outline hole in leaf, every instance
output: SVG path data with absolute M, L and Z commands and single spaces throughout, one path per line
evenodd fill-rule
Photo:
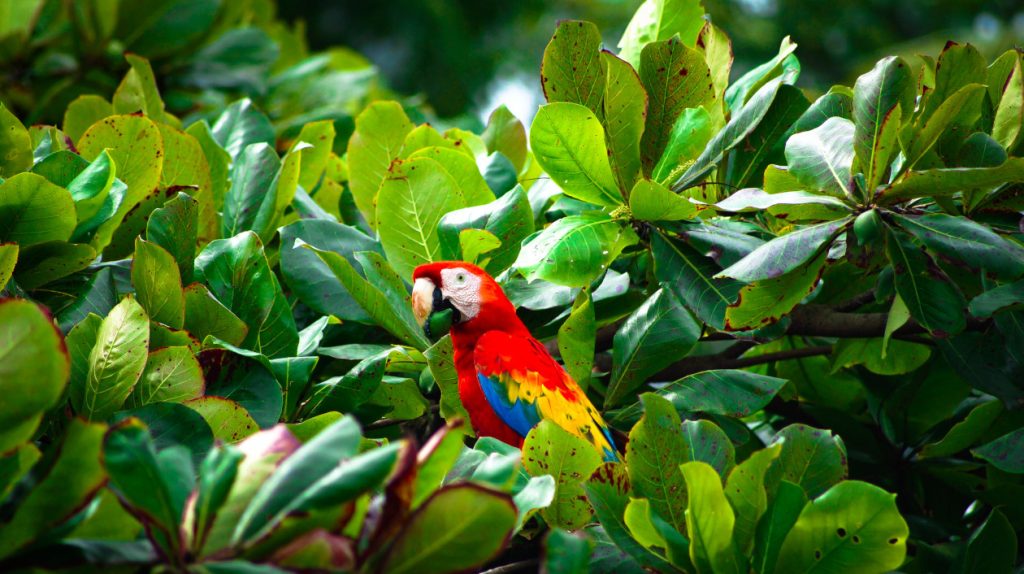
M 852 539 L 854 544 L 858 544 L 860 543 L 860 539 L 859 536 L 855 535 L 854 535 Z
M 840 538 L 844 538 L 847 534 L 846 529 L 839 527 L 836 532 L 837 534 Z
M 816 550 L 815 553 L 815 558 L 816 560 L 820 560 L 822 556 L 822 554 L 820 550 Z

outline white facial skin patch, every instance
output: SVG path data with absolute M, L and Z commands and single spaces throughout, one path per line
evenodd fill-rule
M 453 268 L 441 270 L 442 286 L 442 293 L 460 313 L 463 321 L 475 318 L 480 310 L 481 300 L 480 296 L 481 278 L 462 268 Z

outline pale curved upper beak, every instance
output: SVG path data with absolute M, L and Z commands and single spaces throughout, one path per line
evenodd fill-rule
M 415 319 L 420 326 L 424 325 L 433 310 L 435 285 L 432 280 L 422 277 L 415 280 L 412 291 L 411 298 L 412 307 Z

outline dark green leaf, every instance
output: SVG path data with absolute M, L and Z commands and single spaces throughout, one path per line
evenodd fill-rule
M 853 160 L 854 124 L 849 120 L 834 116 L 812 130 L 800 132 L 789 138 L 786 144 L 786 156 L 790 173 L 811 191 L 820 191 L 839 198 L 845 198 L 851 195 L 852 189 L 851 169 Z
M 881 181 L 892 156 L 897 149 L 896 138 L 902 114 L 909 115 L 914 108 L 916 84 L 909 65 L 903 58 L 892 56 L 879 61 L 871 71 L 859 77 L 854 88 L 853 107 L 853 118 L 855 126 L 854 146 L 858 168 L 865 174 L 869 193 Z
M 570 102 L 587 107 L 600 118 L 603 114 L 603 102 L 607 80 L 606 63 L 601 57 L 601 36 L 597 26 L 590 22 L 567 20 L 560 22 L 544 52 L 541 70 L 541 82 L 547 102 Z
M 895 287 L 914 319 L 932 333 L 943 337 L 958 333 L 964 329 L 966 322 L 964 315 L 965 301 L 959 290 L 945 275 L 929 255 L 914 245 L 904 233 L 892 230 L 888 235 L 886 245 L 888 258 L 892 262 L 895 273 Z
M 973 268 L 980 268 L 999 277 L 1012 279 L 1024 274 L 1024 249 L 1014 242 L 1005 240 L 986 226 L 966 218 L 941 214 L 927 214 L 919 217 L 896 216 L 896 221 L 929 248 L 939 253 L 956 259 Z
M 699 319 L 716 328 L 723 329 L 726 309 L 735 299 L 743 285 L 741 282 L 730 279 L 718 279 L 713 277 L 722 269 L 710 259 L 706 257 L 679 239 L 670 237 L 664 233 L 658 232 L 651 238 L 656 277 L 661 284 L 665 285 L 696 314 Z
M 719 273 L 716 277 L 727 277 L 746 282 L 756 282 L 779 277 L 804 265 L 828 246 L 849 223 L 849 217 L 841 220 L 821 224 L 801 229 L 774 239 L 762 245 L 738 262 Z
M 521 186 L 517 186 L 493 202 L 484 205 L 454 210 L 444 214 L 437 227 L 443 257 L 450 259 L 458 258 L 459 232 L 468 229 L 479 229 L 488 231 L 501 239 L 501 247 L 488 253 L 489 261 L 485 267 L 492 274 L 500 273 L 514 262 L 519 253 L 522 240 L 529 236 L 534 230 L 533 215 L 527 196 Z
M 274 141 L 274 131 L 267 117 L 248 99 L 242 99 L 230 105 L 218 118 L 211 129 L 211 134 L 215 142 L 229 154 L 233 161 L 237 161 L 242 152 L 250 145 L 258 143 L 265 143 L 273 147 Z
M 579 215 L 573 215 L 560 219 L 536 235 L 523 246 L 515 265 L 528 280 L 541 279 L 568 286 L 586 286 L 602 274 L 624 248 L 637 242 L 638 238 L 632 230 L 603 212 L 592 211 Z
M 152 320 L 161 322 L 175 329 L 180 329 L 184 324 L 185 304 L 180 275 L 173 256 L 157 244 L 136 238 L 131 277 L 139 302 Z
M 774 493 L 779 487 L 780 481 L 786 481 L 799 485 L 812 500 L 848 476 L 846 451 L 841 439 L 827 430 L 816 429 L 802 424 L 792 424 L 783 429 L 777 434 L 773 444 L 782 442 L 782 449 L 778 458 L 769 470 L 766 476 L 769 492 Z
M 20 173 L 0 183 L 0 242 L 17 242 L 23 248 L 36 244 L 54 240 L 65 241 L 70 238 L 76 223 L 76 214 L 73 199 L 68 191 L 54 185 L 41 176 L 31 173 Z
M 752 564 L 754 570 L 762 574 L 775 574 L 779 553 L 786 538 L 807 503 L 807 497 L 802 488 L 790 482 L 783 480 L 779 485 L 765 512 L 757 526 Z
M 608 78 L 603 100 L 604 124 L 611 165 L 621 190 L 629 190 L 641 173 L 640 141 L 647 111 L 647 95 L 636 72 L 629 64 L 604 50 L 601 55 L 607 69 Z

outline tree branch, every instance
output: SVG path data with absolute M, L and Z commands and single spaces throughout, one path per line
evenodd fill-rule
M 884 336 L 888 313 L 854 313 L 838 311 L 823 305 L 809 304 L 796 307 L 789 315 L 791 322 L 786 334 L 800 336 L 852 338 L 871 338 Z M 915 335 L 927 333 L 926 329 L 912 319 L 895 332 L 896 335 Z M 966 330 L 971 331 L 985 330 L 990 322 L 968 316 Z

